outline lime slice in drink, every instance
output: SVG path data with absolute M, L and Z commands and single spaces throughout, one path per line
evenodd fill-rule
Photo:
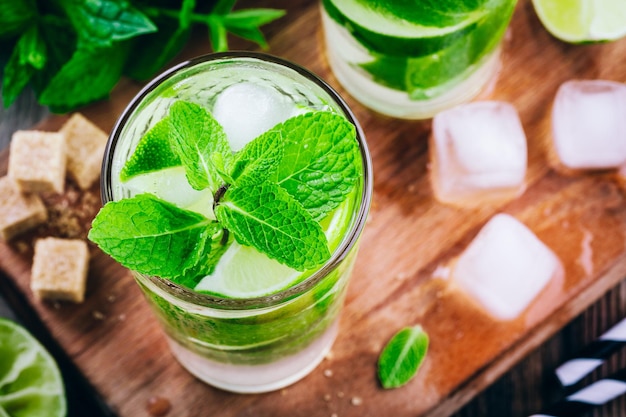
M 535 10 L 540 20 L 544 26 L 552 35 L 561 40 L 572 43 L 607 41 L 615 40 L 626 35 L 626 1 L 622 0 L 533 0 Z
M 391 2 L 356 0 L 323 0 L 324 7 L 329 16 L 343 26 L 349 29 L 355 38 L 371 51 L 387 55 L 408 56 L 420 56 L 433 53 L 448 46 L 458 39 L 462 38 L 466 32 L 472 29 L 476 23 L 486 12 L 486 6 L 476 4 L 476 9 L 452 13 L 412 13 L 407 17 L 401 18 L 397 16 L 405 10 L 399 6 L 393 6 Z M 418 16 L 422 16 L 422 22 L 418 21 Z M 469 3 L 482 3 L 479 1 L 473 1 Z M 446 4 L 454 2 L 445 1 Z
M 174 152 L 170 145 L 169 138 L 169 118 L 166 117 L 153 126 L 141 139 L 132 155 L 127 161 L 120 174 L 120 179 L 124 182 L 137 175 L 160 170 L 162 169 L 181 165 L 180 159 Z
M 214 219 L 214 215 L 212 210 L 213 200 L 212 194 L 207 190 L 196 190 L 192 188 L 187 181 L 185 171 L 182 166 L 178 166 L 133 176 L 126 182 L 125 187 L 134 195 L 145 193 L 150 193 L 161 199 L 169 202 L 181 208 L 191 210 L 199 213 L 209 218 Z
M 29 333 L 22 327 L 11 321 L 0 318 L 0 416 L 17 417 L 65 417 L 67 410 L 65 392 L 62 378 L 59 370 L 54 360 L 41 344 Z
M 253 248 L 234 242 L 223 255 L 213 273 L 201 280 L 195 288 L 195 291 L 208 293 L 229 298 L 250 298 L 262 296 L 277 292 L 288 287 L 302 274 L 268 257 Z

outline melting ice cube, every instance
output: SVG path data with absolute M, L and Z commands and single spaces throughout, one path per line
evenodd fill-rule
M 553 277 L 563 273 L 562 265 L 557 256 L 522 223 L 509 214 L 497 214 L 485 225 L 459 258 L 453 270 L 453 278 L 460 288 L 494 317 L 501 320 L 510 320 L 519 316 Z
M 556 156 L 565 167 L 573 169 L 598 169 L 615 168 L 626 163 L 626 85 L 618 82 L 599 80 L 576 80 L 563 83 L 556 94 L 552 111 L 552 124 L 554 148 Z
M 242 82 L 226 88 L 218 97 L 214 106 L 213 114 L 216 119 L 223 127 L 227 135 L 233 151 L 238 151 L 253 139 L 270 128 L 292 116 L 295 112 L 295 106 L 290 99 L 269 86 L 262 85 L 249 82 Z
M 477 203 L 481 201 L 515 197 L 523 192 L 527 163 L 527 150 L 526 137 L 517 112 L 511 104 L 497 101 L 482 101 L 460 105 L 437 114 L 433 120 L 433 132 L 430 146 L 431 158 L 431 182 L 437 199 L 445 203 L 460 204 Z

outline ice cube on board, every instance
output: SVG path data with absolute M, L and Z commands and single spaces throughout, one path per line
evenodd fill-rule
M 509 103 L 497 101 L 479 101 L 457 106 L 439 113 L 433 118 L 433 131 L 430 145 L 431 163 L 431 183 L 437 199 L 441 202 L 460 205 L 507 198 L 514 198 L 523 192 L 527 165 L 527 141 L 519 116 L 515 108 Z
M 547 284 L 552 279 L 563 273 L 561 261 L 530 229 L 511 215 L 500 213 L 490 219 L 460 256 L 453 268 L 452 276 L 454 281 L 462 291 L 496 319 L 503 320 L 511 320 L 517 318 L 530 304 Z
M 250 82 L 241 82 L 227 87 L 217 98 L 213 110 L 213 116 L 222 126 L 226 133 L 233 151 L 237 151 L 259 135 L 277 124 L 291 117 L 297 112 L 291 99 L 283 95 L 271 87 Z
M 602 80 L 574 80 L 563 83 L 559 88 L 552 107 L 552 130 L 554 155 L 563 166 L 570 169 L 603 169 L 616 168 L 626 163 L 626 84 Z

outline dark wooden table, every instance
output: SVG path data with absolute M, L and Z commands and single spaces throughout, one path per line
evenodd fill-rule
M 538 412 L 559 394 L 553 383 L 552 374 L 556 366 L 573 355 L 591 341 L 626 315 L 626 281 L 622 281 L 619 285 L 608 292 L 565 327 L 517 364 L 508 372 L 453 416 L 458 417 L 481 416 L 501 417 L 506 416 L 524 416 Z M 11 133 L 18 129 L 31 127 L 49 114 L 46 110 L 37 105 L 32 94 L 26 93 L 9 109 L 0 109 L 0 151 L 9 145 Z M 614 357 L 591 375 L 589 381 L 608 375 L 626 366 L 626 350 Z M 626 397 L 595 410 L 590 416 L 626 416 Z M 286 7 L 281 0 L 276 7 Z M 268 28 L 270 36 L 274 27 Z

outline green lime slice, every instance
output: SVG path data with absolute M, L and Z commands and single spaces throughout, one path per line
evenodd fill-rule
M 154 125 L 141 139 L 132 155 L 127 161 L 120 174 L 120 179 L 124 182 L 137 175 L 157 171 L 162 169 L 181 165 L 180 159 L 171 147 L 169 140 L 169 117 L 166 117 Z
M 67 406 L 63 381 L 59 370 L 54 360 L 41 344 L 25 329 L 12 321 L 0 318 L 0 416 L 17 417 L 65 417 L 67 412 Z
M 616 40 L 626 35 L 626 2 L 622 0 L 571 0 L 567 1 L 557 0 L 532 0 L 535 10 L 544 27 L 555 37 L 566 42 L 573 43 L 608 41 Z
M 371 51 L 387 55 L 408 56 L 421 56 L 431 54 L 448 46 L 464 36 L 488 11 L 488 5 L 482 5 L 474 10 L 465 12 L 448 14 L 427 13 L 418 13 L 419 16 L 429 16 L 431 20 L 425 23 L 418 23 L 397 16 L 403 11 L 403 7 L 387 5 L 385 10 L 378 4 L 369 4 L 361 0 L 324 0 L 323 4 L 330 17 L 349 30 L 358 41 Z M 441 26 L 433 25 L 435 19 Z M 434 9 L 438 6 L 428 6 Z M 409 17 L 415 19 L 413 14 Z
M 262 296 L 277 292 L 288 287 L 300 277 L 301 273 L 267 257 L 253 248 L 234 242 L 223 255 L 213 273 L 201 280 L 195 288 L 195 291 L 207 293 L 229 298 L 250 298 Z

